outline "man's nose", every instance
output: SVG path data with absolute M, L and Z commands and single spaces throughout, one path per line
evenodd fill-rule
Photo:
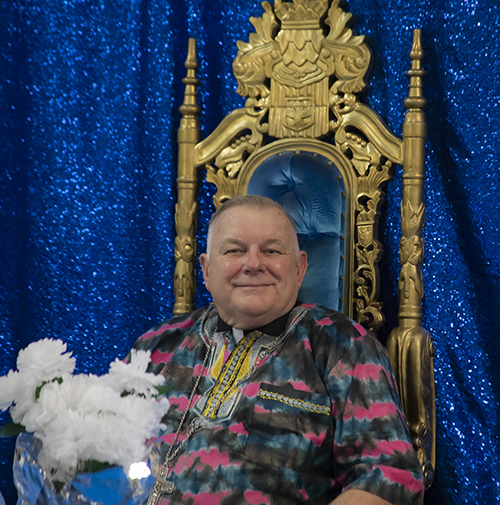
M 261 251 L 257 248 L 250 248 L 245 256 L 244 271 L 249 273 L 263 271 L 264 269 L 263 257 Z

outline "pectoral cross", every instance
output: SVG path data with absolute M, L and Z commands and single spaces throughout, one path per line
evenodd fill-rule
M 148 500 L 146 505 L 157 505 L 159 501 L 162 494 L 171 494 L 173 491 L 175 486 L 173 482 L 165 480 L 165 478 L 168 472 L 168 467 L 162 467 L 160 472 L 154 484 Z

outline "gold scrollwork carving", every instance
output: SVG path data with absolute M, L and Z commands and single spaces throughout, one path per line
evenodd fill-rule
M 339 0 L 334 0 L 330 8 L 325 23 L 331 27 L 330 31 L 324 42 L 324 47 L 329 51 L 330 55 L 335 55 L 335 73 L 338 79 L 333 84 L 331 89 L 332 93 L 342 92 L 347 93 L 355 93 L 363 90 L 366 85 L 364 80 L 369 67 L 371 56 L 369 48 L 364 42 L 364 36 L 354 36 L 351 29 L 347 28 L 347 24 L 352 15 L 343 11 L 339 6 Z
M 371 166 L 376 166 L 380 163 L 381 155 L 377 148 L 371 143 L 361 138 L 360 136 L 353 133 L 344 132 L 344 135 L 339 135 L 336 141 L 341 141 L 343 136 L 345 140 L 341 145 L 342 152 L 344 152 L 348 149 L 353 153 L 352 162 L 354 167 L 360 176 L 365 176 Z
M 176 264 L 174 275 L 174 289 L 176 297 L 176 302 L 180 305 L 187 303 L 191 304 L 193 299 L 195 290 L 193 270 L 194 262 L 196 255 L 196 245 L 194 237 L 197 221 L 197 203 L 193 202 L 190 206 L 182 202 L 175 205 L 175 225 L 177 235 L 175 241 L 175 251 L 174 253 Z
M 238 83 L 237 92 L 242 96 L 248 96 L 253 97 L 269 95 L 269 89 L 266 84 L 267 74 L 265 61 L 270 59 L 273 60 L 275 43 L 273 36 L 278 25 L 271 5 L 267 2 L 262 3 L 265 12 L 261 18 L 249 18 L 257 33 L 250 34 L 248 43 L 237 41 L 239 52 L 233 63 L 233 71 Z
M 393 330 L 388 338 L 387 345 L 388 350 L 399 387 L 402 404 L 407 420 L 413 444 L 424 473 L 424 481 L 426 489 L 430 486 L 434 478 L 435 458 L 435 448 L 433 434 L 436 424 L 434 402 L 435 393 L 433 360 L 435 352 L 434 347 L 429 333 L 420 326 L 414 326 L 409 328 L 399 327 Z
M 357 286 L 356 291 L 359 298 L 354 298 L 354 302 L 356 310 L 356 320 L 374 332 L 381 327 L 385 320 L 381 311 L 382 307 L 381 303 L 377 301 L 379 285 L 379 277 L 377 265 L 383 254 L 383 250 L 379 242 L 372 239 L 372 226 L 363 226 L 358 228 L 358 234 L 371 236 L 362 238 L 356 245 L 356 255 L 357 267 L 354 273 L 354 281 Z
M 222 150 L 220 154 L 216 158 L 215 163 L 220 168 L 224 168 L 229 178 L 234 179 L 237 175 L 247 156 L 253 152 L 261 143 L 263 136 L 255 131 L 250 134 L 242 135 L 234 140 L 231 144 Z
M 225 200 L 229 199 L 238 194 L 238 190 L 237 179 L 241 168 L 247 158 L 257 149 L 262 145 L 263 136 L 259 128 L 259 120 L 263 118 L 261 113 L 255 123 L 248 129 L 245 122 L 240 132 L 233 140 L 222 145 L 219 153 L 215 158 L 215 164 L 208 163 L 205 165 L 207 170 L 207 181 L 215 184 L 217 188 L 217 192 L 213 199 L 215 207 L 218 208 Z M 247 131 L 250 129 L 251 133 L 245 133 L 244 129 Z
M 225 170 L 221 169 L 217 170 L 214 166 L 206 164 L 207 174 L 206 178 L 208 182 L 215 184 L 217 191 L 213 198 L 214 205 L 216 209 L 225 201 L 230 199 L 237 195 L 237 183 L 235 179 L 229 177 Z
M 406 300 L 410 299 L 413 292 L 416 292 L 418 302 L 423 298 L 423 279 L 421 266 L 423 261 L 424 247 L 422 236 L 422 230 L 424 223 L 425 208 L 423 202 L 415 209 L 409 200 L 401 206 L 402 226 L 404 233 L 400 241 L 400 254 L 401 272 L 399 282 L 400 295 Z
M 334 127 L 332 131 L 335 131 L 340 124 L 342 124 L 342 116 L 354 110 L 355 106 L 357 103 L 357 98 L 355 94 L 349 93 L 338 94 L 330 90 L 329 96 L 330 106 L 332 110 L 336 116 L 339 123 Z
M 383 325 L 385 319 L 382 313 L 382 305 L 378 300 L 380 286 L 378 264 L 383 254 L 383 249 L 377 239 L 377 228 L 380 211 L 385 196 L 381 188 L 384 183 L 392 179 L 392 162 L 384 160 L 377 147 L 363 136 L 354 132 L 346 132 L 342 126 L 337 132 L 336 141 L 341 142 L 340 147 L 342 152 L 349 155 L 353 166 L 357 173 L 357 193 L 355 205 L 357 234 L 355 243 L 356 257 L 356 264 L 353 279 L 358 297 L 353 300 L 355 311 L 354 318 L 374 332 Z

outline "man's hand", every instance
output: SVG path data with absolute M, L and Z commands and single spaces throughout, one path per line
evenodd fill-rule
M 391 505 L 389 502 L 377 496 L 367 492 L 358 490 L 348 490 L 335 499 L 330 505 Z

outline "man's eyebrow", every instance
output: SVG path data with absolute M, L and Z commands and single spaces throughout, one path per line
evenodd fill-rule
M 227 238 L 223 240 L 220 245 L 222 247 L 224 247 L 228 245 L 233 245 L 244 246 L 245 244 L 242 240 L 234 238 Z
M 263 242 L 262 246 L 265 247 L 272 245 L 276 245 L 286 248 L 286 244 L 283 240 L 276 238 L 270 238 Z
M 220 247 L 224 248 L 230 245 L 235 245 L 245 247 L 247 243 L 240 239 L 234 238 L 226 238 L 221 242 Z M 286 249 L 286 244 L 283 240 L 276 238 L 269 238 L 262 243 L 260 247 L 268 247 L 273 245 L 280 246 Z

